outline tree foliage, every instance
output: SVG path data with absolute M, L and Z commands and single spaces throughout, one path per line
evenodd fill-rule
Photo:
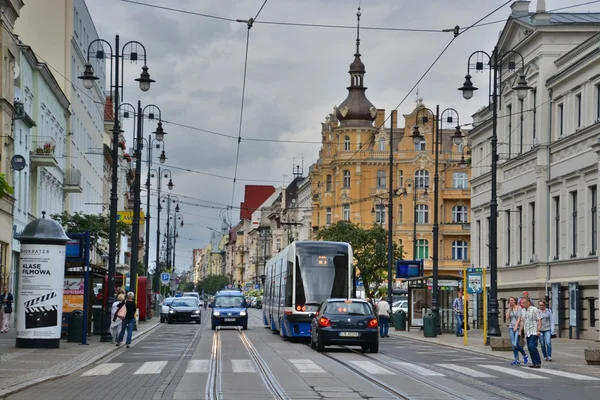
M 317 235 L 318 239 L 330 241 L 347 242 L 352 246 L 355 264 L 358 269 L 358 273 L 362 280 L 367 293 L 370 294 L 380 286 L 387 279 L 388 265 L 387 254 L 388 256 L 387 231 L 381 225 L 375 225 L 368 229 L 363 228 L 348 221 L 339 221 L 319 231 Z M 402 259 L 402 249 L 395 243 L 393 243 L 393 250 L 394 260 Z
M 203 289 L 206 294 L 214 294 L 218 291 L 223 289 L 226 285 L 230 284 L 230 280 L 227 276 L 219 275 L 212 275 L 207 277 L 198 283 L 196 287 L 197 292 L 201 293 Z
M 5 175 L 0 173 L 0 198 L 4 197 L 5 194 L 14 194 L 14 187 L 10 186 L 7 180 Z
M 90 232 L 91 249 L 102 255 L 107 252 L 110 229 L 110 220 L 109 216 L 98 214 L 86 214 L 79 212 L 72 214 L 64 212 L 61 214 L 51 214 L 51 218 L 61 224 L 65 232 L 82 233 L 86 231 Z M 117 221 L 117 236 L 126 235 L 130 233 L 130 226 L 120 221 Z

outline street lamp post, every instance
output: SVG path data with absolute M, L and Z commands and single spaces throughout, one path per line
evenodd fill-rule
M 497 74 L 502 71 L 502 67 L 505 61 L 508 61 L 508 70 L 515 70 L 516 65 L 512 57 L 513 55 L 521 59 L 521 72 L 517 84 L 514 88 L 519 99 L 524 99 L 531 88 L 527 84 L 524 69 L 525 65 L 524 58 L 519 52 L 512 50 L 504 54 L 500 54 L 496 45 L 491 55 L 484 51 L 476 51 L 469 56 L 465 81 L 462 87 L 457 89 L 463 92 L 463 97 L 468 100 L 472 98 L 474 91 L 479 89 L 473 85 L 470 74 L 471 58 L 475 55 L 482 57 L 487 57 L 489 68 L 494 75 L 491 79 L 492 91 L 492 126 L 491 149 L 492 153 L 491 162 L 491 188 L 490 211 L 490 243 L 489 247 L 490 267 L 490 295 L 488 311 L 488 337 L 485 344 L 489 343 L 489 337 L 496 337 L 501 336 L 498 317 L 499 311 L 497 296 L 497 277 L 498 273 L 497 256 L 497 219 L 498 215 L 497 188 L 497 164 L 498 158 L 497 147 L 498 143 L 497 130 L 498 87 L 502 85 L 501 79 Z M 484 71 L 484 62 L 478 59 L 475 65 L 476 71 Z
M 169 177 L 169 182 L 167 186 L 171 191 L 174 186 L 171 176 L 171 171 L 167 169 L 162 169 L 159 167 L 157 172 L 157 220 L 156 243 L 156 269 L 155 274 L 156 288 L 156 292 L 159 293 L 161 292 L 160 274 L 162 271 L 160 264 L 160 212 L 162 208 L 160 203 L 161 201 L 161 197 L 162 177 L 166 178 Z M 164 149 L 161 155 L 161 164 L 164 154 Z
M 461 133 L 458 112 L 452 108 L 447 108 L 440 113 L 440 108 L 437 104 L 435 115 L 431 109 L 425 108 L 420 109 L 416 116 L 417 121 L 420 113 L 424 111 L 433 115 L 434 120 L 432 121 L 433 127 L 435 160 L 434 163 L 434 219 L 432 232 L 433 242 L 433 271 L 432 294 L 432 310 L 436 319 L 437 334 L 441 334 L 441 320 L 439 314 L 439 289 L 438 285 L 439 275 L 439 187 L 439 162 L 440 144 L 442 144 L 442 132 L 441 125 L 445 113 L 452 113 L 457 116 L 457 125 L 454 134 L 452 137 L 454 145 L 459 145 L 462 141 L 463 137 Z M 415 144 L 420 143 L 424 138 L 419 132 L 418 124 L 415 124 L 412 137 Z M 449 114 L 446 121 L 449 125 L 453 123 L 453 115 Z M 427 123 L 427 117 L 423 117 L 424 123 Z
M 111 309 L 114 297 L 116 263 L 117 231 L 118 185 L 118 151 L 120 130 L 119 123 L 119 103 L 122 98 L 118 90 L 124 86 L 120 80 L 120 60 L 127 58 L 134 63 L 141 59 L 144 63 L 140 77 L 134 80 L 139 82 L 140 89 L 145 92 L 149 90 L 151 85 L 155 81 L 151 79 L 146 65 L 147 55 L 145 47 L 137 41 L 129 41 L 121 48 L 120 44 L 119 35 L 116 35 L 114 48 L 105 39 L 96 39 L 88 44 L 87 61 L 83 74 L 77 78 L 83 79 L 83 84 L 86 89 L 93 89 L 95 81 L 100 79 L 95 74 L 90 59 L 92 45 L 97 44 L 96 50 L 93 57 L 99 60 L 105 60 L 104 44 L 111 48 L 109 57 L 111 62 L 110 81 L 111 89 L 114 89 L 113 96 L 114 106 L 112 148 L 112 166 L 110 208 L 109 253 L 108 264 L 108 298 L 104 306 L 104 320 L 102 331 L 101 342 L 107 342 L 112 340 L 109 330 Z M 131 51 L 127 54 L 125 53 L 126 47 L 135 45 L 136 51 Z M 143 56 L 137 52 L 137 45 L 143 50 Z M 113 78 L 113 65 L 114 67 L 114 81 Z
M 177 203 L 175 210 L 175 212 L 173 218 L 174 223 L 173 226 L 173 240 L 172 257 L 173 273 L 175 270 L 176 266 L 175 262 L 176 258 L 176 251 L 175 253 L 176 246 L 176 242 L 178 237 L 177 226 L 177 222 L 180 221 L 180 226 L 183 227 L 184 225 L 183 218 L 180 213 L 179 203 L 178 205 Z
M 159 141 L 158 136 L 152 139 L 152 133 L 148 138 L 147 142 L 148 146 L 147 160 L 148 166 L 146 186 L 147 191 L 146 222 L 145 247 L 144 261 L 145 269 L 145 275 L 148 276 L 149 256 L 150 227 L 151 214 L 150 211 L 150 197 L 151 199 L 150 190 L 151 186 L 152 146 L 155 141 L 158 149 L 160 149 L 162 143 L 163 152 L 159 161 L 163 164 L 167 157 L 164 154 L 164 141 Z M 162 128 L 162 124 L 159 117 L 159 124 L 161 130 Z M 158 126 L 155 134 L 160 131 Z M 159 197 L 160 193 L 158 193 Z
M 165 133 L 161 122 L 162 118 L 160 110 L 157 106 L 152 104 L 147 106 L 142 109 L 141 105 L 141 101 L 138 100 L 137 109 L 137 125 L 135 147 L 135 157 L 136 161 L 135 168 L 134 191 L 134 205 L 132 227 L 132 237 L 131 261 L 130 270 L 130 290 L 136 294 L 137 282 L 137 272 L 139 256 L 140 222 L 141 200 L 141 169 L 142 159 L 143 137 L 143 120 L 144 114 L 149 107 L 158 110 L 159 116 L 159 121 L 155 132 L 154 133 L 158 142 L 163 141 Z M 154 119 L 155 114 L 152 112 L 148 114 L 149 119 Z M 143 267 L 147 271 L 147 264 Z
M 390 117 L 390 124 L 389 153 L 389 173 L 388 204 L 388 286 L 388 302 L 391 308 L 393 301 L 392 293 L 393 287 L 392 283 L 394 258 L 393 249 L 393 198 L 394 194 L 393 183 L 393 132 L 395 111 L 392 111 Z

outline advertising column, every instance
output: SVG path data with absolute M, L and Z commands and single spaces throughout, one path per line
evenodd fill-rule
M 60 344 L 63 304 L 64 273 L 65 263 L 65 245 L 69 239 L 65 234 L 61 226 L 53 220 L 43 218 L 30 222 L 17 239 L 21 242 L 21 253 L 18 276 L 17 300 L 19 304 L 16 317 L 17 332 L 16 347 L 27 348 L 59 348 Z

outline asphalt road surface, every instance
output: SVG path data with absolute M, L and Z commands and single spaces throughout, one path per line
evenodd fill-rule
M 248 331 L 229 328 L 210 331 L 209 310 L 205 310 L 202 324 L 164 324 L 128 349 L 122 348 L 110 357 L 67 377 L 44 383 L 8 397 L 12 400 L 127 399 L 227 399 L 259 400 L 274 399 L 411 399 L 418 400 L 477 399 L 539 399 L 548 400 L 573 398 L 578 400 L 597 399 L 600 388 L 600 373 L 594 370 L 573 372 L 557 363 L 545 363 L 542 369 L 533 370 L 524 366 L 511 366 L 506 360 L 462 350 L 400 338 L 381 339 L 379 354 L 362 353 L 354 349 L 333 346 L 322 354 L 310 349 L 306 342 L 286 341 L 261 325 L 260 311 L 252 309 Z

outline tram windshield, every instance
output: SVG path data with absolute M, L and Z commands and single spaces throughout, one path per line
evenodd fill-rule
M 320 243 L 307 245 L 297 246 L 296 269 L 296 304 L 316 305 L 329 298 L 348 298 L 349 274 L 348 246 L 340 243 Z

